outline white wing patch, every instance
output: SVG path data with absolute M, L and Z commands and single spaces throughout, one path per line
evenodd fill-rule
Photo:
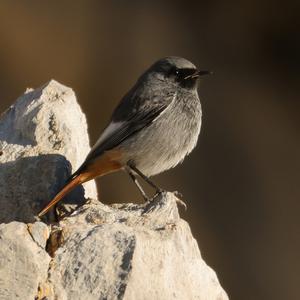
M 96 142 L 91 149 L 90 152 L 91 153 L 97 149 L 104 141 L 110 137 L 121 128 L 128 124 L 129 123 L 125 121 L 121 122 L 114 122 L 112 121 L 105 129 L 100 136 Z M 161 112 L 160 113 L 151 123 L 152 123 L 168 110 L 173 103 L 174 103 L 177 96 L 177 92 L 175 92 L 172 99 L 171 103 Z
M 104 140 L 110 136 L 120 128 L 124 126 L 122 125 L 126 122 L 111 122 L 105 129 L 100 136 L 94 145 L 91 150 L 91 152 L 95 150 Z

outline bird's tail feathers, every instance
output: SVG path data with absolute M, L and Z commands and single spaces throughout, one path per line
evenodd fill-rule
M 71 179 L 64 187 L 50 202 L 38 215 L 38 217 L 40 217 L 47 213 L 50 209 L 52 207 L 57 203 L 68 193 L 75 188 L 75 187 L 84 182 L 83 174 L 81 174 Z

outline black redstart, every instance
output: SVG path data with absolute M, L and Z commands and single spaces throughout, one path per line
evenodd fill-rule
M 193 149 L 196 145 L 201 125 L 201 106 L 197 91 L 197 83 L 199 76 L 211 73 L 207 71 L 198 71 L 194 64 L 183 58 L 177 57 L 166 57 L 156 62 L 141 76 L 133 87 L 123 98 L 114 111 L 108 125 L 102 133 L 81 166 L 70 178 L 64 187 L 44 209 L 38 215 L 43 215 L 69 192 L 78 185 L 95 178 L 124 168 L 134 181 L 144 197 L 148 199 L 137 180 L 135 175 L 138 175 L 159 192 L 162 191 L 148 178 L 174 167 L 184 159 Z

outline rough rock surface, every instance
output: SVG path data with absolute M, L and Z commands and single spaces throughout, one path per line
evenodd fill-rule
M 51 259 L 47 252 L 33 239 L 27 225 L 19 222 L 12 222 L 8 224 L 0 224 L 0 299 L 3 300 L 16 299 L 33 300 L 37 296 L 40 283 L 45 282 L 47 278 L 47 274 L 50 260 Z M 37 235 L 44 236 L 43 244 L 46 242 L 49 231 L 47 226 L 43 223 L 37 223 L 35 230 Z
M 197 243 L 193 237 L 187 223 L 180 218 L 176 203 L 177 199 L 171 192 L 158 195 L 150 202 L 142 205 L 128 204 L 117 204 L 110 206 L 91 200 L 68 217 L 63 219 L 59 223 L 47 225 L 41 222 L 28 223 L 12 222 L 0 225 L 0 299 L 33 299 L 37 300 L 92 299 L 164 300 L 177 299 L 223 300 L 228 298 L 218 281 L 216 274 L 202 259 Z M 52 81 L 42 88 L 28 93 L 21 97 L 13 107 L 5 113 L 0 121 L 0 133 L 3 155 L 0 166 L 0 187 L 3 194 L 0 203 L 0 215 L 2 223 L 17 219 L 25 221 L 32 220 L 39 203 L 47 200 L 56 188 L 56 181 L 62 184 L 68 172 L 68 160 L 77 167 L 88 150 L 88 142 L 84 117 L 77 105 L 72 90 Z M 70 197 L 83 196 L 81 190 L 77 190 Z M 96 196 L 93 185 L 87 193 Z M 68 119 L 63 117 L 72 112 L 74 120 Z M 77 144 L 79 134 L 85 144 Z M 75 126 L 79 119 L 81 125 Z
M 27 222 L 34 222 L 34 217 L 44 204 L 50 200 L 62 186 L 71 172 L 71 165 L 75 170 L 82 162 L 90 149 L 85 117 L 78 104 L 74 93 L 71 89 L 52 80 L 37 90 L 27 90 L 7 111 L 2 114 L 0 121 L 0 183 L 1 196 L 0 207 L 0 222 L 20 221 Z M 94 181 L 84 185 L 86 198 L 96 198 L 97 194 Z M 71 197 L 75 202 L 84 199 L 84 188 L 79 188 Z
M 51 265 L 49 280 L 58 299 L 167 299 L 214 299 L 219 300 L 228 299 L 226 294 L 221 287 L 214 271 L 202 259 L 196 242 L 187 223 L 179 217 L 175 196 L 171 193 L 165 193 L 158 196 L 150 203 L 142 205 L 126 204 L 121 204 L 110 207 L 100 204 L 88 204 L 82 207 L 70 217 L 60 223 L 63 238 Z

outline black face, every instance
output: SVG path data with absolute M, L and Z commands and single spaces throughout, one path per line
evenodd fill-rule
M 172 67 L 166 74 L 166 76 L 178 83 L 181 86 L 187 88 L 194 88 L 196 85 L 198 76 L 197 74 L 197 70 L 194 68 L 180 68 Z
M 179 87 L 190 89 L 195 89 L 197 86 L 197 80 L 201 73 L 197 71 L 197 69 L 192 63 L 187 60 L 183 58 L 171 56 L 172 57 L 167 57 L 159 60 L 152 65 L 144 74 L 146 77 L 150 74 L 154 74 L 156 78 L 157 78 L 161 81 L 163 81 L 167 84 L 176 85 Z

